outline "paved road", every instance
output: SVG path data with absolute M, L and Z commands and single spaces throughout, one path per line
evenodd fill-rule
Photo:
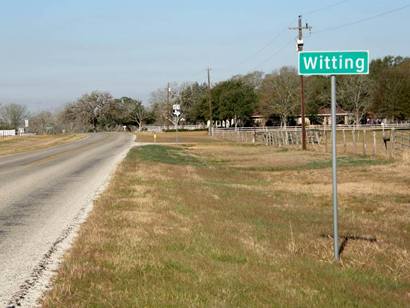
M 57 244 L 63 241 L 69 234 L 73 227 L 86 212 L 99 189 L 103 187 L 116 165 L 133 144 L 132 134 L 120 133 L 91 134 L 88 138 L 76 142 L 34 152 L 9 156 L 0 156 L 0 307 L 9 305 L 12 298 L 29 296 L 30 290 L 39 282 L 48 261 L 52 257 Z

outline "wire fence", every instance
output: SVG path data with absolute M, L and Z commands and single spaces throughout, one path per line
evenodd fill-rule
M 405 148 L 410 149 L 410 131 L 396 130 L 395 135 L 395 146 L 399 147 L 400 148 Z

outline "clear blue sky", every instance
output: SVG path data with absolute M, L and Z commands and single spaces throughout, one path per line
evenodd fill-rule
M 0 10 L 0 103 L 14 102 L 25 104 L 33 111 L 61 106 L 92 90 L 103 90 L 111 92 L 115 96 L 133 96 L 147 102 L 150 92 L 160 87 L 165 87 L 167 82 L 205 81 L 205 69 L 210 64 L 213 68 L 213 82 L 256 69 L 268 72 L 285 65 L 296 65 L 295 40 L 296 32 L 287 30 L 289 23 L 296 25 L 298 14 L 302 13 L 313 27 L 313 32 L 351 22 L 409 4 L 410 0 L 404 1 L 370 0 L 356 1 L 320 0 L 303 1 L 241 0 L 209 1 L 176 0 L 172 1 L 104 0 L 2 0 Z M 409 23 L 410 7 L 403 10 L 358 24 L 305 36 L 305 50 L 369 49 L 373 58 L 390 54 L 410 56 L 410 28 Z M 261 52 L 255 53 L 276 37 L 275 41 Z

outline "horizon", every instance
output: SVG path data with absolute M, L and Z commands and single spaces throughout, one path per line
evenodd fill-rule
M 404 1 L 365 1 L 358 3 L 351 1 L 313 1 L 308 4 L 298 0 L 291 5 L 264 0 L 253 3 L 242 1 L 195 3 L 184 0 L 176 4 L 163 1 L 139 4 L 129 0 L 118 1 L 114 4 L 109 1 L 60 1 L 42 0 L 35 3 L 25 1 L 26 5 L 7 0 L 0 15 L 3 46 L 0 52 L 0 63 L 3 73 L 0 79 L 0 102 L 24 104 L 32 111 L 57 110 L 86 93 L 97 90 L 110 92 L 114 97 L 128 96 L 142 100 L 147 106 L 150 93 L 170 82 L 206 82 L 206 67 L 211 66 L 213 83 L 257 70 L 268 73 L 284 66 L 297 67 L 296 32 L 289 30 L 289 26 L 296 26 L 298 14 L 302 14 L 313 28 L 312 33 L 305 36 L 305 50 L 370 50 L 371 60 L 390 55 L 407 57 L 410 44 L 404 40 L 408 33 L 405 23 L 410 4 Z

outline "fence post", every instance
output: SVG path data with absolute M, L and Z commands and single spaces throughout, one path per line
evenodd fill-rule
M 317 130 L 315 133 L 317 143 L 320 147 L 320 140 L 319 133 Z
M 391 142 L 390 151 L 390 155 L 389 155 L 391 159 L 394 157 L 395 145 L 395 130 L 393 127 L 391 130 L 390 144 Z
M 283 144 L 283 136 L 282 131 L 279 131 L 278 134 L 279 142 L 279 146 L 282 146 Z
M 363 129 L 363 154 L 366 155 L 367 155 L 367 151 L 366 136 L 366 129 Z
M 343 144 L 344 152 L 345 154 L 347 150 L 346 139 L 345 129 L 342 130 L 343 136 Z
M 354 154 L 358 153 L 357 152 L 356 143 L 356 137 L 355 130 L 353 127 L 352 133 L 353 149 Z
M 374 159 L 376 156 L 376 152 L 377 150 L 376 145 L 377 147 L 376 140 L 376 131 L 373 131 L 373 155 Z
M 324 134 L 325 139 L 324 137 L 325 140 L 325 151 L 327 154 L 328 150 L 327 147 L 328 143 L 327 132 L 325 129 Z

